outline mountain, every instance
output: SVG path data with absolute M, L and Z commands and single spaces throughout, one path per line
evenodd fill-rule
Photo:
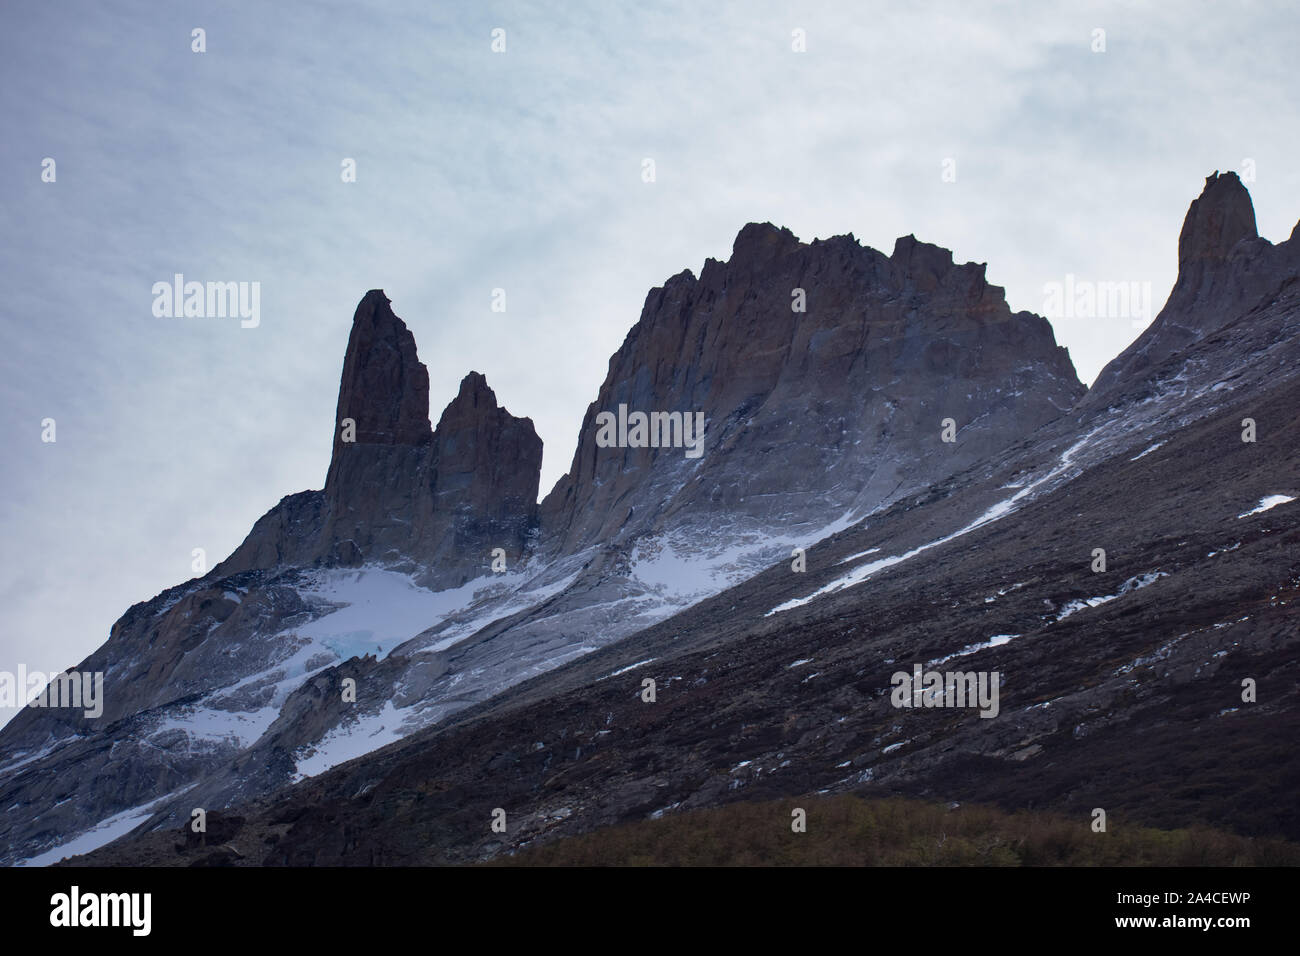
M 1057 347 L 1048 321 L 1027 312 L 1011 314 L 1002 289 L 986 283 L 984 265 L 954 265 L 951 252 L 907 237 L 898 240 L 891 257 L 860 245 L 849 235 L 805 244 L 770 224 L 749 224 L 738 233 L 729 262 L 707 260 L 698 278 L 685 270 L 648 294 L 640 319 L 610 362 L 609 372 L 584 420 L 571 468 L 542 503 L 543 526 L 562 551 L 673 531 L 690 538 L 697 525 L 724 518 L 739 529 L 766 531 L 796 523 L 859 514 L 968 465 L 1065 411 L 1084 393 L 1064 348 Z M 695 459 L 676 449 L 599 447 L 597 417 L 625 406 L 628 410 L 699 413 L 706 424 L 706 453 Z M 952 418 L 958 439 L 945 445 L 939 435 L 945 418 Z
M 1145 823 L 1180 825 L 1195 819 L 1254 833 L 1300 835 L 1286 795 L 1298 772 L 1286 743 L 1297 725 L 1293 600 L 1300 578 L 1294 559 L 1300 291 L 1295 240 L 1273 246 L 1255 235 L 1248 195 L 1232 175 L 1211 177 L 1182 228 L 1179 281 L 1156 321 L 1085 393 L 1045 319 L 1011 311 L 979 267 L 907 236 L 888 257 L 845 237 L 806 243 L 768 224 L 742 228 L 731 257 L 653 289 L 584 419 L 571 469 L 537 508 L 539 446 L 530 424 L 499 409 L 481 376 L 470 374 L 434 430 L 427 425 L 427 378 L 408 331 L 376 291 L 361 301 L 348 343 L 326 489 L 286 497 L 222 566 L 128 611 L 82 669 L 104 669 L 113 711 L 97 722 L 28 709 L 0 733 L 7 860 L 52 861 L 140 830 L 88 860 L 187 863 L 209 858 L 206 847 L 172 846 L 192 807 L 240 808 L 219 862 L 316 863 L 456 862 L 656 813 L 818 791 L 892 792 L 1091 810 L 1099 799 Z M 1004 672 L 999 716 L 891 707 L 889 675 L 899 667 L 953 660 Z M 609 420 L 639 412 L 703 417 L 701 449 L 609 444 Z M 1260 681 L 1259 706 L 1240 703 L 1241 676 Z M 503 838 L 484 822 L 501 805 L 514 821 Z M 658 701 L 641 701 L 643 678 L 658 680 Z M 509 554 L 505 573 L 490 570 L 494 547 Z M 1243 418 L 1256 422 L 1256 441 L 1242 442 Z

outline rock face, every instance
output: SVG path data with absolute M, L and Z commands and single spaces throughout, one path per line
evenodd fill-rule
M 1220 263 L 1226 259 L 1240 240 L 1258 238 L 1253 206 L 1248 192 L 1235 173 L 1231 172 L 1221 176 L 1216 172 L 1207 178 L 1202 194 L 1191 203 L 1179 237 L 1179 254 L 1180 272 L 1195 263 Z
M 850 235 L 802 243 L 787 229 L 751 223 L 739 231 L 729 262 L 707 260 L 699 278 L 685 270 L 648 294 L 640 319 L 614 357 L 597 399 L 588 409 L 571 468 L 541 505 L 543 528 L 564 552 L 671 528 L 690 516 L 722 514 L 768 526 L 871 508 L 956 471 L 1022 437 L 1070 407 L 1084 391 L 1047 320 L 1026 312 L 1011 314 L 1001 289 L 987 284 L 983 264 L 954 264 L 950 251 L 907 237 L 898 240 L 891 257 L 861 245 Z M 601 447 L 597 416 L 622 406 L 630 412 L 702 412 L 706 424 L 703 454 L 691 460 L 681 448 Z M 954 419 L 956 441 L 940 440 L 945 418 Z
M 1085 400 L 1090 405 L 1114 399 L 1117 389 L 1140 379 L 1157 366 L 1244 315 L 1273 303 L 1287 285 L 1294 282 L 1300 270 L 1300 244 L 1293 238 L 1275 245 L 1258 236 L 1253 206 L 1248 191 L 1233 172 L 1208 176 L 1202 194 L 1191 203 L 1179 237 L 1179 274 L 1167 302 L 1150 326 L 1126 349 L 1103 369 Z
M 535 524 L 542 446 L 529 419 L 516 417 L 499 407 L 483 375 L 472 371 L 462 382 L 458 395 L 444 411 L 436 430 L 430 428 L 428 413 L 428 372 L 417 356 L 414 338 L 381 290 L 371 290 L 357 307 L 344 361 L 337 407 L 332 456 L 323 491 L 288 496 L 259 521 L 241 547 L 212 573 L 214 577 L 282 565 L 340 567 L 376 564 L 415 572 L 422 584 L 451 588 L 487 570 L 493 548 L 503 548 L 511 559 L 519 557 Z
M 355 443 L 363 445 L 428 445 L 432 439 L 428 413 L 429 383 L 427 369 L 418 359 L 414 337 L 401 319 L 392 312 L 390 301 L 381 290 L 371 290 L 362 299 L 355 312 L 344 362 L 336 413 L 336 425 L 351 417 L 356 427 Z M 327 490 L 339 481 L 338 468 L 342 461 L 340 451 L 344 450 L 343 428 L 335 429 L 334 454 L 326 484 Z
M 473 371 L 462 381 L 458 395 L 444 410 L 435 431 L 429 465 L 431 495 L 428 510 L 418 517 L 429 547 L 420 552 L 433 568 L 458 567 L 465 579 L 487 571 L 492 549 L 502 547 L 511 561 L 520 555 L 536 525 L 542 443 L 529 419 L 516 417 L 497 405 L 495 395 L 482 374 Z

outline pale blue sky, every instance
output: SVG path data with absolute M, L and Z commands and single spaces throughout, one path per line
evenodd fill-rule
M 189 577 L 193 547 L 220 561 L 281 495 L 323 484 L 342 357 L 353 307 L 368 288 L 384 288 L 413 331 L 430 375 L 434 419 L 469 369 L 481 370 L 511 413 L 532 417 L 545 443 L 543 494 L 569 465 L 582 415 L 650 288 L 709 257 L 724 258 L 744 222 L 771 220 L 808 239 L 848 232 L 886 252 L 905 233 L 952 248 L 958 260 L 984 261 L 1015 309 L 1042 310 L 1044 283 L 1065 278 L 1151 281 L 1158 309 L 1173 279 L 1181 218 L 1208 173 L 1255 161 L 1258 179 L 1250 184 L 1263 236 L 1284 240 L 1300 214 L 1294 11 L 1285 4 L 674 3 L 432 4 L 425 2 L 195 4 L 67 2 L 5 6 L 0 13 L 0 210 L 3 223 L 0 321 L 3 553 L 0 563 L 0 670 L 67 668 L 99 645 L 125 608 Z M 261 323 L 153 318 L 151 287 L 178 272 L 192 279 L 261 282 Z M 1086 382 L 1137 333 L 1127 319 L 1055 322 Z M 57 444 L 39 441 L 44 417 L 57 419 Z M 341 183 L 342 158 L 357 159 L 358 182 Z M 494 287 L 507 289 L 507 313 L 489 311 Z M 41 183 L 41 160 L 57 160 L 57 183 Z M 206 29 L 207 53 L 191 53 L 192 28 Z M 641 182 L 642 158 L 656 160 L 657 182 Z M 506 29 L 506 53 L 489 49 L 494 27 Z M 956 158 L 957 182 L 941 181 L 943 158 Z M 807 53 L 791 51 L 793 29 L 806 30 Z M 1095 27 L 1106 29 L 1106 53 L 1090 50 Z

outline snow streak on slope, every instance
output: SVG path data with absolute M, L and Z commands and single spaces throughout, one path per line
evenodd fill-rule
M 841 559 L 838 563 L 843 564 L 850 563 L 873 553 L 877 553 L 882 549 L 878 547 L 872 547 L 865 551 L 854 554 Z
M 1021 501 L 1072 467 L 1074 457 L 1100 429 L 1095 429 L 1063 451 L 1055 468 L 1018 491 L 1015 495 L 990 507 L 984 514 L 956 532 L 913 549 L 903 554 L 879 559 L 858 567 L 807 596 L 790 600 L 770 609 L 765 617 L 804 605 L 823 595 L 858 585 L 880 571 L 908 560 L 917 555 L 947 543 L 976 529 L 999 520 L 1014 512 Z
M 940 664 L 957 657 L 964 656 L 989 648 L 1003 645 L 1020 636 L 1019 634 L 1004 634 L 994 636 L 985 641 L 969 645 L 957 651 L 942 657 L 927 662 L 924 666 L 928 668 Z
M 1260 501 L 1258 506 L 1252 510 L 1239 515 L 1238 518 L 1246 518 L 1270 510 L 1279 505 L 1288 503 L 1297 500 L 1293 497 L 1279 494 L 1264 497 Z
M 1153 444 L 1136 456 L 1130 459 L 1130 461 L 1137 461 L 1149 454 L 1157 450 L 1165 444 L 1165 441 L 1160 441 Z
M 1104 604 L 1123 596 L 1131 591 L 1143 588 L 1153 583 L 1160 578 L 1169 576 L 1167 572 L 1161 572 L 1157 571 L 1127 579 L 1115 594 L 1101 596 L 1082 599 L 1072 601 L 1065 605 L 1057 615 L 1056 620 L 1059 621 L 1079 611 Z
M 651 663 L 657 659 L 652 657 L 638 661 L 634 663 L 618 669 L 599 679 L 602 680 L 629 672 L 645 665 Z
M 84 854 L 103 846 L 124 835 L 146 820 L 156 806 L 164 801 L 182 793 L 190 787 L 183 789 L 122 812 L 102 821 L 75 837 L 44 852 L 20 862 L 18 866 L 45 866 L 56 863 L 67 857 Z

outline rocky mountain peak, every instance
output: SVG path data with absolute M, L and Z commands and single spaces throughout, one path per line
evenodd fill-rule
M 787 523 L 827 521 L 849 510 L 869 510 L 883 501 L 938 480 L 1048 420 L 1073 404 L 1084 390 L 1046 320 L 1028 313 L 1011 314 L 1002 290 L 986 283 L 982 264 L 954 265 L 951 251 L 908 237 L 898 240 L 892 259 L 846 235 L 803 243 L 788 229 L 751 222 L 739 231 L 728 263 L 707 260 L 698 280 L 683 273 L 648 294 L 640 320 L 610 362 L 609 372 L 585 420 L 572 466 L 540 507 L 544 539 L 571 553 L 596 542 L 628 541 L 700 520 L 750 522 L 768 532 Z M 597 428 L 602 415 L 695 416 L 704 424 L 703 443 L 691 451 L 626 430 L 627 441 L 601 443 Z M 935 455 L 939 423 L 947 417 L 970 427 L 957 445 Z
M 503 440 L 518 446 L 508 449 L 509 453 L 520 452 L 518 463 L 523 465 L 540 464 L 541 440 L 536 435 L 531 419 L 516 417 L 498 404 L 496 395 L 481 372 L 471 371 L 462 379 L 457 395 L 443 410 L 433 436 L 436 459 L 444 473 L 449 466 L 475 469 L 480 466 L 492 467 L 493 462 L 475 460 L 479 448 L 497 453 L 508 451 L 498 447 Z M 536 498 L 536 476 L 532 482 Z
M 1115 401 L 1119 388 L 1140 387 L 1155 369 L 1175 358 L 1192 345 L 1276 299 L 1282 289 L 1300 274 L 1300 244 L 1290 241 L 1274 245 L 1258 235 L 1253 207 L 1248 191 L 1234 172 L 1208 176 L 1201 195 L 1190 204 L 1179 237 L 1179 275 L 1162 310 L 1139 337 L 1103 369 L 1084 401 L 1085 406 Z M 1236 358 L 1225 356 L 1230 364 Z
M 759 223 L 751 222 L 742 227 L 733 243 L 732 255 L 728 264 L 733 271 L 754 272 L 764 269 L 775 259 L 800 247 L 801 243 L 788 228 L 778 228 L 769 222 Z
M 344 443 L 344 421 L 350 418 L 355 425 L 355 443 L 365 445 L 426 445 L 433 439 L 429 419 L 429 379 L 427 369 L 418 357 L 414 337 L 403 321 L 392 312 L 390 301 L 382 290 L 369 290 L 357 306 L 345 355 L 337 405 L 333 455 L 337 459 Z M 331 477 L 337 472 L 332 463 Z
M 354 566 L 371 563 L 415 571 L 424 585 L 453 587 L 483 572 L 483 557 L 493 547 L 504 547 L 512 558 L 521 554 L 536 517 L 542 445 L 530 419 L 515 417 L 499 405 L 484 376 L 475 370 L 465 376 L 454 399 L 443 410 L 436 431 L 430 427 L 428 411 L 429 376 L 417 355 L 414 337 L 381 290 L 370 290 L 356 308 L 340 381 L 332 457 L 323 490 L 288 496 L 261 518 L 236 552 L 211 573 L 220 575 L 276 566 Z
M 496 537 L 488 543 L 517 555 L 535 519 L 543 444 L 530 419 L 517 417 L 498 405 L 496 397 L 483 374 L 473 370 L 462 380 L 458 394 L 444 410 L 434 434 L 434 452 L 432 461 L 433 517 L 443 540 L 464 546 L 466 535 Z M 458 526 L 450 538 L 445 531 L 452 514 L 469 521 Z M 454 549 L 449 549 L 443 564 L 455 557 Z
M 439 429 L 449 417 L 457 417 L 494 411 L 498 408 L 495 393 L 482 373 L 471 370 L 461 381 L 457 395 L 444 411 L 439 422 Z
M 944 277 L 956 267 L 951 251 L 936 245 L 917 240 L 913 234 L 896 239 L 890 261 L 902 274 L 904 280 L 919 288 L 932 291 Z M 983 281 L 984 266 L 976 266 L 979 281 Z
M 1198 260 L 1224 260 L 1239 240 L 1258 238 L 1253 206 L 1248 191 L 1235 173 L 1230 171 L 1221 175 L 1217 172 L 1208 177 L 1201 195 L 1192 202 L 1184 221 L 1179 240 L 1179 259 L 1180 271 Z
M 896 239 L 891 261 L 904 268 L 913 268 L 920 267 L 932 272 L 941 273 L 953 267 L 954 263 L 952 252 L 942 247 L 916 239 L 913 234 Z

